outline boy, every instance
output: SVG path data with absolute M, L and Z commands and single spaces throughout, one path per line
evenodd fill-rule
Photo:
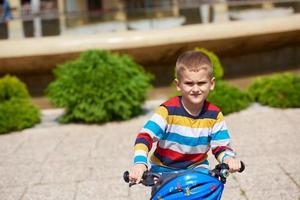
M 159 173 L 165 173 L 201 167 L 208 168 L 207 154 L 211 147 L 214 155 L 219 162 L 223 162 L 228 164 L 231 172 L 236 172 L 241 168 L 240 160 L 235 158 L 235 154 L 230 146 L 230 139 L 224 119 L 220 109 L 209 102 L 206 99 L 210 91 L 214 89 L 215 81 L 212 64 L 208 57 L 203 53 L 195 51 L 188 51 L 179 56 L 177 60 L 175 69 L 176 73 L 176 77 L 175 81 L 177 89 L 182 96 L 173 97 L 161 105 L 157 109 L 138 135 L 135 143 L 134 164 L 129 173 L 129 180 L 136 183 L 140 182 L 142 175 L 148 168 L 148 153 L 151 149 L 154 142 L 157 142 L 157 146 L 154 152 L 150 158 L 151 167 L 151 171 Z

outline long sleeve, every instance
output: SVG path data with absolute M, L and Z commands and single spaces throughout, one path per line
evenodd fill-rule
M 159 106 L 156 110 L 152 116 L 146 123 L 143 127 L 142 129 L 137 136 L 135 143 L 134 150 L 134 162 L 135 164 L 140 163 L 145 164 L 147 167 L 148 159 L 148 154 L 152 147 L 152 144 L 160 139 L 164 135 L 167 124 L 167 123 L 166 119 L 168 115 L 168 111 L 167 110 L 164 106 Z
M 223 114 L 220 112 L 219 111 L 216 122 L 213 127 L 211 137 L 211 146 L 212 152 L 218 161 L 222 163 L 225 157 L 229 156 L 231 157 L 235 157 L 235 154 L 231 147 L 230 141 L 230 137 L 227 128 L 226 123 L 225 123 Z

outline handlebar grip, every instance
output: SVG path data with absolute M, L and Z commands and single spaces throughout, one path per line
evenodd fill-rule
M 239 171 L 238 172 L 240 173 L 244 171 L 245 170 L 245 166 L 244 162 L 241 161 L 241 167 Z
M 129 172 L 127 171 L 126 170 L 123 174 L 123 178 L 126 183 L 129 183 Z

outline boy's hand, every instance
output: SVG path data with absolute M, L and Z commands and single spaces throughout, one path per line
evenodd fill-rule
M 144 164 L 135 164 L 132 168 L 129 173 L 129 180 L 130 182 L 139 183 L 141 181 L 143 174 L 147 169 L 147 166 Z
M 228 164 L 229 168 L 229 172 L 231 173 L 238 172 L 240 170 L 241 166 L 241 161 L 239 159 L 233 158 L 228 156 L 228 158 L 227 156 L 224 160 L 224 163 Z

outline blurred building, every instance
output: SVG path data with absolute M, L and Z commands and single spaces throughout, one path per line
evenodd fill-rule
M 284 69 L 299 68 L 300 58 L 300 0 L 141 0 L 0 0 L 0 76 L 7 74 L 18 75 L 29 86 L 31 93 L 43 94 L 43 89 L 53 78 L 52 71 L 56 66 L 69 60 L 77 58 L 81 52 L 90 49 L 104 49 L 116 52 L 129 54 L 150 72 L 156 75 L 155 84 L 160 85 L 168 84 L 172 81 L 173 67 L 177 57 L 181 52 L 199 47 L 204 47 L 216 53 L 226 67 L 225 76 L 231 77 Z
M 248 1 L 220 0 L 211 1 L 205 0 L 0 0 L 0 15 L 2 16 L 0 20 L 0 39 L 32 37 L 48 36 L 72 34 L 90 34 L 102 32 L 117 31 L 122 31 L 135 29 L 141 30 L 169 28 L 183 25 L 225 21 L 231 19 L 235 20 L 244 17 L 237 13 L 231 13 L 242 8 L 264 8 L 270 11 L 278 6 L 286 9 L 278 10 L 271 15 L 286 15 L 299 11 L 299 1 L 275 1 L 271 3 L 268 1 L 260 3 Z M 9 10 L 5 7 L 9 1 Z M 12 17 L 3 17 L 9 13 Z M 256 11 L 255 16 L 259 16 Z
M 146 22 L 139 24 L 128 24 L 129 21 L 144 19 L 168 17 L 174 17 L 179 15 L 176 1 L 172 0 L 165 1 L 139 0 L 53 0 L 9 0 L 12 19 L 2 19 L 0 27 L 1 28 L 0 37 L 2 39 L 11 38 L 34 37 L 75 33 L 88 33 L 108 31 L 116 31 L 125 30 L 141 26 L 149 26 Z M 5 0 L 1 2 L 1 15 L 4 15 L 5 10 L 4 7 Z M 177 23 L 183 23 L 182 19 Z

